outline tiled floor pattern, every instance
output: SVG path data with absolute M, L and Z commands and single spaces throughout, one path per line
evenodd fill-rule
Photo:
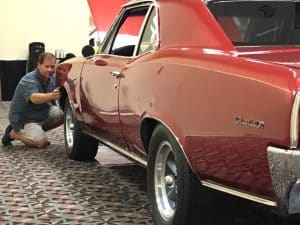
M 62 126 L 48 133 L 52 144 L 44 149 L 38 149 L 26 148 L 20 143 L 15 142 L 13 146 L 6 147 L 0 146 L 0 224 L 110 224 L 131 224 L 152 224 L 149 212 L 150 211 L 145 189 L 145 170 L 126 159 L 121 157 L 104 147 L 100 147 L 96 160 L 87 163 L 72 161 L 65 155 L 63 143 Z M 7 102 L 0 102 L 0 109 L 1 137 L 7 122 Z

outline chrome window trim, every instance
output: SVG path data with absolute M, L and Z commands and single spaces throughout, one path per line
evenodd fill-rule
M 104 54 L 113 55 L 109 53 L 109 52 L 113 44 L 116 37 L 118 31 L 121 25 L 122 20 L 124 17 L 127 11 L 131 10 L 131 9 L 143 7 L 148 7 L 145 17 L 144 22 L 148 14 L 152 4 L 152 1 L 139 1 L 134 4 L 126 4 L 122 6 L 118 14 L 111 25 L 104 38 L 101 48 L 99 52 L 100 54 Z M 143 21 L 143 23 L 141 27 L 143 27 L 144 23 Z M 140 32 L 139 34 L 139 40 L 140 38 Z
M 159 16 L 158 12 L 158 8 L 157 4 L 153 3 L 154 4 L 151 4 L 148 10 L 148 12 L 144 21 L 143 26 L 139 35 L 139 41 L 136 47 L 134 52 L 134 56 L 137 56 L 145 54 L 148 52 L 151 52 L 157 50 L 159 45 L 160 40 L 159 37 L 159 25 L 158 16 Z M 152 12 L 155 11 L 154 13 L 156 14 L 156 26 L 157 42 L 155 48 L 154 47 L 151 51 L 143 52 L 142 54 L 138 54 L 138 53 L 142 40 L 146 28 L 147 22 L 148 22 Z
M 137 0 L 133 1 L 130 1 L 124 4 L 123 7 L 133 6 L 141 4 L 151 3 L 155 3 L 157 1 L 153 0 Z
M 144 20 L 141 27 L 140 31 L 138 35 L 138 41 L 136 46 L 135 47 L 133 54 L 133 56 L 137 56 L 137 52 L 139 48 L 145 28 L 150 15 L 153 7 L 153 4 L 151 4 L 146 6 L 149 6 L 147 10 L 147 12 L 144 18 Z
M 297 148 L 298 147 L 299 137 L 299 116 L 300 98 L 300 91 L 298 91 L 295 96 L 294 102 L 292 108 L 290 124 L 290 148 L 293 149 Z

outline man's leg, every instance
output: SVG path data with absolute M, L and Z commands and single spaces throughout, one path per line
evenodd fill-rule
M 49 111 L 47 119 L 43 122 L 42 127 L 44 131 L 49 131 L 47 130 L 53 129 L 63 124 L 64 120 L 64 115 L 62 110 L 57 106 L 51 106 L 51 107 Z
M 22 142 L 27 146 L 31 147 L 40 148 L 44 147 L 50 144 L 46 136 L 45 131 L 44 131 L 39 123 L 27 123 L 22 130 L 19 131 L 21 132 L 17 132 L 13 130 L 10 133 L 11 138 L 13 138 Z
M 14 139 L 18 140 L 22 142 L 26 145 L 32 147 L 41 148 L 46 146 L 50 144 L 45 133 L 45 131 L 55 128 L 59 126 L 63 123 L 64 117 L 62 110 L 57 106 L 51 106 L 50 110 L 49 111 L 47 119 L 42 123 L 42 127 L 39 123 L 31 123 L 25 124 L 24 129 L 23 129 L 19 132 L 10 129 L 2 138 L 2 143 L 4 137 L 7 137 L 5 140 L 5 145 L 8 145 L 12 143 L 6 143 L 7 138 Z

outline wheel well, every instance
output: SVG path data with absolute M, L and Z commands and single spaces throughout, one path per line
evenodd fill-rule
M 67 93 L 65 88 L 62 86 L 60 88 L 61 94 L 61 98 L 59 100 L 59 104 L 60 108 L 64 111 L 65 101 L 67 97 Z
M 159 122 L 151 118 L 147 118 L 142 121 L 141 128 L 140 133 L 141 131 L 141 137 L 144 148 L 148 154 L 148 149 L 151 137 L 152 137 L 152 134 L 155 128 L 159 123 Z

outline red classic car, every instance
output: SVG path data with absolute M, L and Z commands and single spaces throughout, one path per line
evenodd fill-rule
M 65 117 L 64 129 L 66 150 L 71 159 L 84 161 L 93 159 L 96 155 L 99 141 L 147 168 L 147 186 L 155 224 L 210 224 L 215 222 L 209 217 L 211 210 L 215 208 L 214 194 L 207 193 L 207 187 L 276 208 L 280 213 L 295 214 L 300 213 L 300 153 L 299 149 L 300 63 L 300 3 L 296 1 L 266 1 L 224 0 L 220 1 L 180 0 L 142 0 L 128 2 L 122 8 L 96 54 L 86 58 L 76 58 L 63 62 L 71 68 L 64 83 Z

